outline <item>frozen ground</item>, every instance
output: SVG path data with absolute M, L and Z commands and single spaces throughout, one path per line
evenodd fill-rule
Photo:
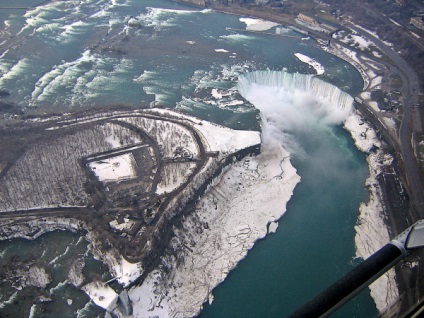
M 105 283 L 99 282 L 92 282 L 82 287 L 82 290 L 86 292 L 95 304 L 105 309 L 110 310 L 115 306 L 118 296 L 114 290 Z
M 384 212 L 382 204 L 381 188 L 377 180 L 377 176 L 381 171 L 382 167 L 391 165 L 393 158 L 379 149 L 373 151 L 376 147 L 380 148 L 381 144 L 375 132 L 368 123 L 364 121 L 358 113 L 354 113 L 345 121 L 345 128 L 350 131 L 357 147 L 362 151 L 368 154 L 367 161 L 368 161 L 370 174 L 365 184 L 369 190 L 369 201 L 361 204 L 359 211 L 358 223 L 355 227 L 356 233 L 355 240 L 356 250 L 356 256 L 365 259 L 385 245 L 390 241 L 388 230 L 384 222 Z M 398 298 L 398 291 L 395 278 L 395 271 L 392 268 L 371 285 L 370 284 L 371 295 L 374 300 L 379 311 L 383 310 L 396 299 Z
M 177 235 L 172 244 L 176 247 L 185 247 L 178 258 L 168 257 L 163 263 L 170 271 L 167 275 L 161 267 L 151 273 L 141 286 L 130 289 L 129 295 L 134 305 L 134 317 L 170 317 L 182 315 L 189 317 L 196 316 L 206 300 L 212 301 L 212 289 L 225 279 L 228 274 L 253 246 L 255 241 L 265 236 L 268 232 L 268 224 L 271 223 L 270 232 L 276 229 L 275 221 L 279 219 L 286 210 L 286 204 L 292 195 L 294 187 L 301 180 L 291 165 L 288 154 L 275 140 L 263 144 L 262 153 L 256 157 L 249 157 L 232 165 L 218 178 L 198 204 L 194 213 L 185 219 L 182 229 L 176 231 Z
M 94 162 L 89 163 L 89 167 L 93 170 L 94 174 L 98 177 L 99 181 L 106 182 L 128 180 L 137 177 L 135 169 L 136 164 L 132 154 L 130 153 Z

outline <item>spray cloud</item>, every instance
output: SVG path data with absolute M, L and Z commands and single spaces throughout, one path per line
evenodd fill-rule
M 263 141 L 268 142 L 270 137 L 279 140 L 290 152 L 301 153 L 301 148 L 294 140 L 292 133 L 316 133 L 326 129 L 330 126 L 340 124 L 349 116 L 352 110 L 353 98 L 335 86 L 319 79 L 312 75 L 293 74 L 282 71 L 258 71 L 242 75 L 239 79 L 238 88 L 241 95 L 248 100 L 260 110 L 263 118 Z

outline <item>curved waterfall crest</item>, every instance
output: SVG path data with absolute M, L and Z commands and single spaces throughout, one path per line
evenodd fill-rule
M 260 86 L 275 87 L 281 88 L 288 92 L 301 91 L 310 93 L 320 101 L 345 111 L 350 114 L 353 103 L 353 98 L 348 94 L 337 87 L 318 78 L 313 75 L 309 75 L 297 73 L 288 73 L 284 71 L 274 71 L 269 70 L 265 71 L 256 71 L 244 74 L 240 76 L 237 88 L 242 96 L 246 98 L 250 89 L 252 88 L 252 84 Z

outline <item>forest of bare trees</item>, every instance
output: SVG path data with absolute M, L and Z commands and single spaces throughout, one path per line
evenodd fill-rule
M 133 131 L 115 124 L 106 123 L 63 135 L 59 134 L 58 138 L 39 143 L 28 149 L 7 172 L 0 181 L 0 211 L 7 211 L 64 206 L 86 206 L 89 202 L 89 198 L 84 188 L 84 182 L 88 179 L 79 163 L 82 158 L 95 153 L 109 150 L 113 148 L 110 137 L 122 146 L 143 141 L 141 137 Z
M 154 139 L 159 147 L 164 158 L 172 158 L 176 147 L 181 146 L 190 150 L 192 154 L 196 157 L 199 155 L 199 150 L 196 142 L 192 134 L 189 130 L 182 126 L 172 122 L 152 119 L 143 117 L 130 117 L 120 119 L 142 129 L 152 138 Z

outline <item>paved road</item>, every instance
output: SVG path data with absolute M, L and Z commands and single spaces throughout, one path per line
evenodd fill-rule
M 165 121 L 177 124 L 185 128 L 191 132 L 199 148 L 199 154 L 196 162 L 196 166 L 192 173 L 188 176 L 187 180 L 171 193 L 166 196 L 165 197 L 156 216 L 152 226 L 148 227 L 143 234 L 146 239 L 146 244 L 142 247 L 139 250 L 137 259 L 131 258 L 132 261 L 145 260 L 145 255 L 150 255 L 151 251 L 156 248 L 158 243 L 154 240 L 166 235 L 172 227 L 170 220 L 173 216 L 168 215 L 167 210 L 169 203 L 183 191 L 193 180 L 193 179 L 200 171 L 204 166 L 208 157 L 202 140 L 198 132 L 190 125 L 182 121 L 166 117 L 161 117 L 154 115 L 144 114 L 142 115 L 122 116 L 117 118 L 130 117 L 141 117 Z M 163 163 L 159 150 L 155 142 L 152 139 L 151 143 L 155 144 L 155 156 L 160 162 L 154 183 L 157 185 Z M 137 127 L 130 124 L 126 123 L 127 127 L 129 128 L 143 130 L 139 127 Z M 123 124 L 120 121 L 116 123 Z M 147 245 L 147 241 L 151 242 Z M 145 133 L 142 134 L 146 137 Z
M 400 147 L 405 166 L 408 184 L 412 196 L 411 200 L 416 210 L 417 215 L 420 219 L 424 218 L 424 188 L 420 176 L 416 160 L 411 145 L 411 141 L 412 135 L 411 126 L 419 131 L 422 126 L 420 116 L 412 116 L 413 110 L 413 106 L 418 104 L 418 99 L 419 81 L 418 77 L 414 71 L 403 58 L 401 58 L 398 54 L 379 39 L 373 35 L 351 24 L 347 26 L 360 34 L 364 34 L 368 38 L 387 56 L 392 60 L 395 66 L 393 66 L 393 73 L 397 73 L 402 78 L 403 86 L 401 90 L 403 97 L 403 105 L 404 113 L 399 131 L 399 135 Z

